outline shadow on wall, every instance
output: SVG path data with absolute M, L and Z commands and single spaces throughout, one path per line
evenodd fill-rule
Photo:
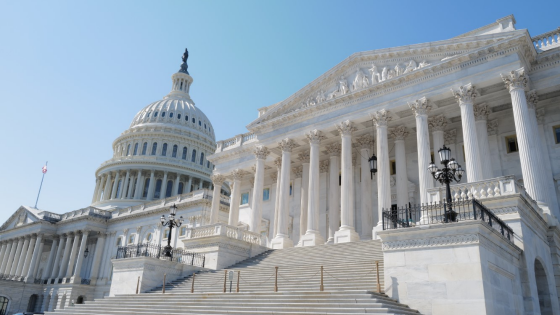
M 391 298 L 398 301 L 399 299 L 398 289 L 398 285 L 399 285 L 397 280 L 395 277 L 391 277 L 391 288 L 390 288 L 392 292 Z

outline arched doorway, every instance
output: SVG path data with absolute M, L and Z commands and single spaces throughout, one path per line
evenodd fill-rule
M 83 304 L 85 300 L 84 296 L 79 296 L 76 301 L 76 304 Z
M 37 294 L 34 294 L 30 296 L 27 308 L 27 312 L 34 312 L 36 307 L 38 296 Z
M 9 299 L 7 297 L 1 296 L 0 297 L 0 315 L 4 315 L 7 314 L 7 310 Z
M 541 315 L 551 315 L 553 314 L 552 310 L 552 306 L 549 288 L 548 281 L 544 267 L 540 261 L 537 258 L 535 261 L 535 275 L 537 287 L 539 304 L 541 312 Z
M 66 298 L 67 298 L 66 295 L 67 294 L 63 295 L 61 298 L 59 295 L 60 301 L 60 305 L 59 309 L 63 309 L 65 308 Z

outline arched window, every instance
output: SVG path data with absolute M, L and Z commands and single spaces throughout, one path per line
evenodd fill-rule
M 206 129 L 207 128 L 206 123 L 204 125 L 204 129 Z
M 187 154 L 187 147 L 184 147 L 182 153 L 182 159 L 185 160 L 186 160 Z
M 128 144 L 126 153 L 127 157 L 130 153 L 130 144 Z
M 196 121 L 194 117 L 192 119 L 192 123 L 195 123 Z
M 150 182 L 150 178 L 146 178 L 145 181 L 144 186 L 144 190 L 142 196 L 142 197 L 146 198 L 148 194 L 149 184 Z
M 184 189 L 184 185 L 181 181 L 179 184 L 178 194 L 182 194 Z
M 134 147 L 134 150 L 133 155 L 137 155 L 138 151 L 138 143 L 136 143 Z
M 7 309 L 8 303 L 9 301 L 7 297 L 1 296 L 0 297 L 0 315 L 3 315 L 7 313 Z
M 176 145 L 174 145 L 173 148 L 172 153 L 172 157 L 175 158 L 177 157 L 178 146 Z
M 161 116 L 164 117 L 165 117 L 166 112 L 162 112 Z
M 203 125 L 202 124 L 200 120 L 198 122 L 199 126 Z
M 189 116 L 185 116 L 185 119 L 188 123 L 189 117 Z
M 142 149 L 142 155 L 146 155 L 147 147 L 147 142 L 144 142 Z
M 164 143 L 162 149 L 162 156 L 166 156 L 167 147 L 167 143 Z
M 152 112 L 147 112 L 147 113 L 146 117 L 149 118 L 150 117 L 150 113 Z
M 154 142 L 152 146 L 152 150 L 151 155 L 156 155 L 157 147 L 157 142 Z
M 204 161 L 204 153 L 201 153 L 200 161 L 200 165 L 203 165 Z
M 158 113 L 157 110 L 154 114 L 154 117 L 157 117 Z
M 37 304 L 38 295 L 36 294 L 32 294 L 29 299 L 27 308 L 27 312 L 34 312 L 36 308 Z
M 193 149 L 192 154 L 191 162 L 195 162 L 196 160 L 196 151 L 197 150 Z
M 179 114 L 176 116 L 178 117 L 176 118 L 180 120 L 181 118 L 181 114 Z
M 166 190 L 165 197 L 171 197 L 173 186 L 173 182 L 172 180 L 168 180 Z
M 170 119 L 171 118 L 173 117 L 173 113 L 172 111 L 169 115 Z
M 156 182 L 156 186 L 154 195 L 154 199 L 159 199 L 161 196 L 162 180 L 160 179 L 159 178 Z

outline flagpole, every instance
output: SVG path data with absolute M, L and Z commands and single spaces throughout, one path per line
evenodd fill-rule
M 39 190 L 36 201 L 35 206 L 34 208 L 37 209 L 37 205 L 41 190 L 42 186 L 42 185 L 44 178 L 46 172 L 43 172 L 42 178 Z M 48 163 L 48 160 L 45 164 L 46 167 Z

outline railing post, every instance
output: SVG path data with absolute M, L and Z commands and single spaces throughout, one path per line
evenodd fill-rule
M 139 292 L 139 286 L 140 280 L 140 276 L 138 276 L 137 284 L 136 293 L 137 295 Z
M 238 294 L 239 290 L 239 286 L 240 276 L 240 271 L 238 271 L 237 283 L 236 287 L 236 291 Z
M 278 268 L 280 267 L 276 266 L 275 269 L 275 285 L 274 292 L 278 292 L 278 281 L 277 283 L 278 277 Z
M 194 272 L 192 277 L 191 292 L 192 293 L 194 293 L 194 289 L 195 279 L 196 273 Z
M 380 293 L 381 293 L 381 289 L 379 275 L 379 261 L 375 261 L 376 265 L 376 276 L 377 288 L 377 292 Z
M 229 271 L 225 270 L 224 271 L 224 280 L 223 289 L 223 293 L 226 293 L 226 288 L 227 276 L 227 272 Z
M 321 292 L 324 291 L 323 278 L 323 266 L 321 266 L 321 270 L 320 285 L 320 290 Z
M 166 278 L 166 274 L 164 274 L 163 282 L 162 293 L 163 294 L 165 294 L 165 288 Z
M 473 210 L 474 216 L 474 220 L 477 220 L 476 205 L 474 201 L 474 199 L 472 203 L 473 205 Z

